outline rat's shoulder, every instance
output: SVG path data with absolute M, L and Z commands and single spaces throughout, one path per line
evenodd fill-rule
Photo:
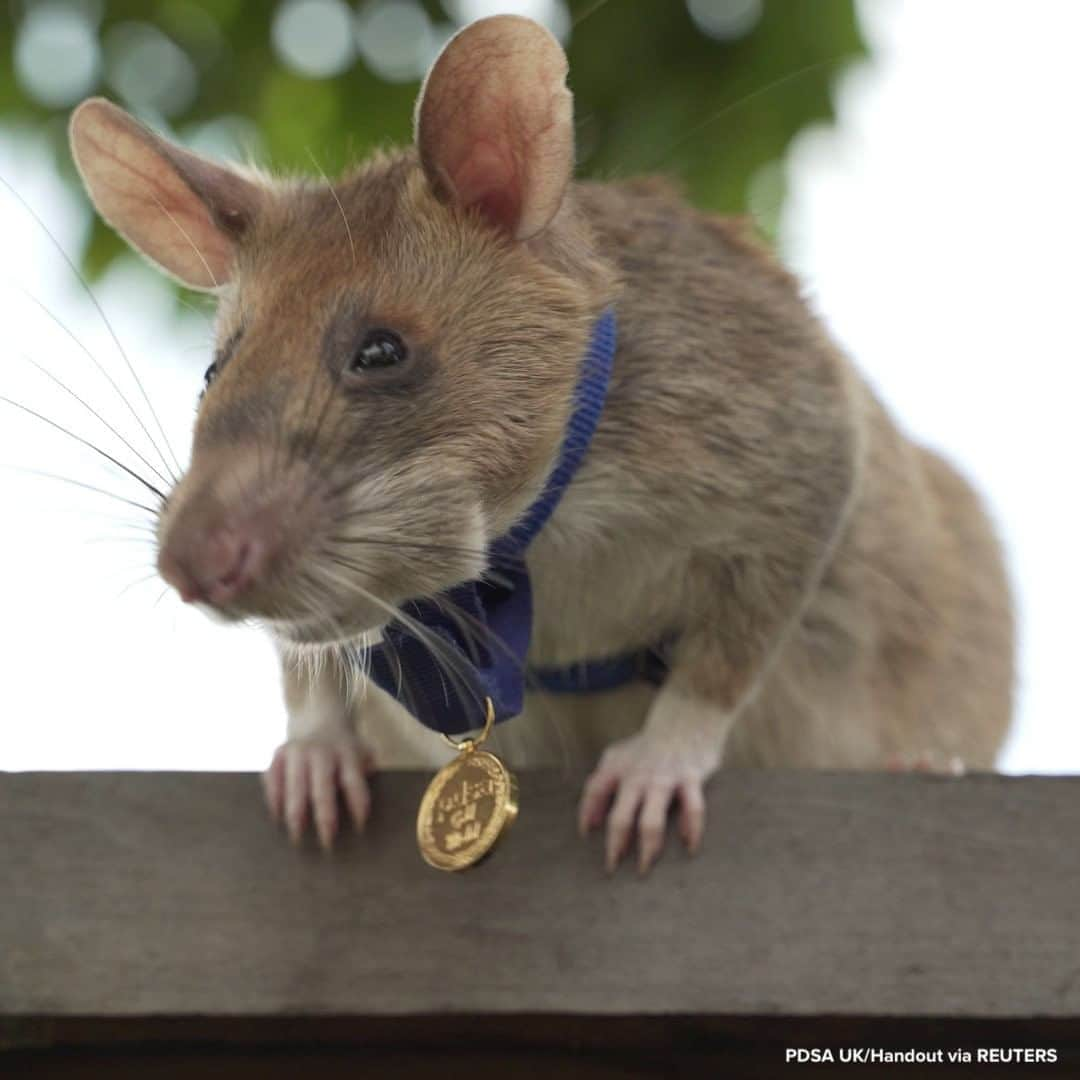
M 799 282 L 784 266 L 758 233 L 751 217 L 723 216 L 693 206 L 677 183 L 665 177 L 649 176 L 615 181 L 585 181 L 575 184 L 575 201 L 589 223 L 598 252 L 616 266 L 627 291 L 648 297 L 697 294 L 728 298 L 731 303 L 751 309 L 785 307 L 797 320 L 805 317 Z
M 648 175 L 624 179 L 599 181 L 595 180 L 579 181 L 574 186 L 577 201 L 595 227 L 607 232 L 638 233 L 644 230 L 655 229 L 669 236 L 682 234 L 686 230 L 699 230 L 704 226 L 718 238 L 739 245 L 745 244 L 754 231 L 750 218 L 719 216 L 699 209 L 692 204 L 680 183 L 671 177 L 659 175 Z

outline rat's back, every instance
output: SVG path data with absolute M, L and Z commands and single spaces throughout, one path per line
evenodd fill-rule
M 942 458 L 907 438 L 805 305 L 796 280 L 754 241 L 744 223 L 705 215 L 689 206 L 665 183 L 648 180 L 577 187 L 602 252 L 616 264 L 624 284 L 619 306 L 624 342 L 611 392 L 608 426 L 623 435 L 597 439 L 602 452 L 632 457 L 657 478 L 649 514 L 679 523 L 678 535 L 692 545 L 712 535 L 729 570 L 759 543 L 783 534 L 793 549 L 805 542 L 792 509 L 806 493 L 836 514 L 837 526 L 817 581 L 728 739 L 727 764 L 845 767 L 901 765 L 992 767 L 1011 721 L 1014 676 L 1012 604 L 1003 554 L 986 510 L 968 482 Z M 712 499 L 703 499 L 703 476 L 716 477 Z M 685 595 L 674 582 L 670 594 L 685 604 Z M 720 618 L 724 597 L 714 596 Z

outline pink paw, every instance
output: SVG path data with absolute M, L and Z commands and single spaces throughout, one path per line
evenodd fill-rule
M 293 844 L 301 841 L 309 816 L 313 817 L 319 841 L 324 850 L 330 850 L 339 825 L 339 792 L 356 828 L 361 829 L 365 823 L 370 809 L 370 792 L 366 777 L 375 769 L 371 752 L 349 733 L 293 739 L 279 747 L 262 779 L 268 808 L 274 820 L 285 824 Z
M 579 826 L 583 836 L 607 819 L 605 866 L 609 873 L 614 871 L 632 843 L 636 831 L 639 872 L 646 873 L 664 846 L 668 812 L 677 803 L 679 831 L 689 853 L 694 855 L 700 847 L 705 823 L 704 783 L 717 763 L 689 750 L 669 745 L 642 733 L 609 745 L 585 785 L 579 809 Z

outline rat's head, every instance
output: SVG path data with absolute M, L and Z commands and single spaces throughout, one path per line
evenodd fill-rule
M 215 164 L 168 143 L 104 100 L 86 101 L 72 118 L 72 146 L 82 177 L 99 212 L 141 252 L 189 287 L 216 291 L 220 298 L 217 347 L 198 412 L 191 465 L 168 499 L 159 525 L 159 568 L 185 599 L 203 601 L 228 617 L 258 616 L 293 642 L 341 641 L 384 623 L 400 602 L 439 591 L 481 572 L 489 542 L 511 525 L 538 493 L 557 453 L 590 328 L 611 284 L 567 196 L 573 156 L 572 115 L 563 51 L 547 32 L 523 18 L 499 17 L 475 23 L 452 40 L 430 72 L 416 109 L 416 149 L 376 158 L 336 183 L 266 179 Z

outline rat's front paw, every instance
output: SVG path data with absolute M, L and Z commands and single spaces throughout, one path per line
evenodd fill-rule
M 646 872 L 663 847 L 668 811 L 673 803 L 679 803 L 679 832 L 691 855 L 700 847 L 705 820 L 704 782 L 716 767 L 718 754 L 697 752 L 693 748 L 674 746 L 644 732 L 609 745 L 585 785 L 579 809 L 579 825 L 583 835 L 601 824 L 607 813 L 606 868 L 612 873 L 630 845 L 636 826 L 639 871 Z
M 956 756 L 949 756 L 937 751 L 930 750 L 917 753 L 893 754 L 886 761 L 885 769 L 892 772 L 917 772 L 948 775 L 959 777 L 965 775 L 966 768 L 962 759 Z
M 300 842 L 309 816 L 313 816 L 320 845 L 327 850 L 331 847 L 339 825 L 339 791 L 357 830 L 363 827 L 370 809 L 370 792 L 366 777 L 374 768 L 373 757 L 369 749 L 350 733 L 337 732 L 291 740 L 279 747 L 263 777 L 264 789 L 269 810 L 275 821 L 284 822 L 294 843 Z

